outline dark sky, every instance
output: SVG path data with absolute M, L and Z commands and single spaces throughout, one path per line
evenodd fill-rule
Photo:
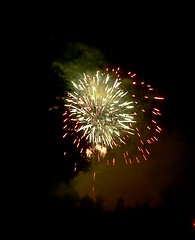
M 118 195 L 123 195 L 128 204 L 133 204 L 139 199 L 144 199 L 148 194 L 154 202 L 159 202 L 159 194 L 161 190 L 167 189 L 180 197 L 183 205 L 194 200 L 193 180 L 195 163 L 194 150 L 193 130 L 194 116 L 193 112 L 194 104 L 193 92 L 194 77 L 192 64 L 194 59 L 193 28 L 192 16 L 190 10 L 179 6 L 169 7 L 171 6 L 144 6 L 135 8 L 131 4 L 127 6 L 122 4 L 113 6 L 106 6 L 97 4 L 89 9 L 70 7 L 60 11 L 58 15 L 56 11 L 50 13 L 48 24 L 48 46 L 49 60 L 51 61 L 60 55 L 64 50 L 66 43 L 77 41 L 99 49 L 117 66 L 131 69 L 155 85 L 163 89 L 165 95 L 164 132 L 161 141 L 157 146 L 152 160 L 146 165 L 135 166 L 131 169 L 120 167 L 116 170 L 104 169 L 100 174 L 97 188 L 104 197 L 108 199 L 108 207 L 115 203 L 109 199 L 116 199 Z M 89 193 L 90 191 L 91 176 L 81 172 L 74 180 L 75 189 L 82 194 Z M 63 182 L 57 192 L 63 191 Z

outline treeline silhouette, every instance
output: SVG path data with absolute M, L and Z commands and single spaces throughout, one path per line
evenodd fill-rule
M 94 200 L 87 195 L 80 199 L 77 194 L 64 197 L 63 200 L 56 196 L 49 196 L 47 204 L 48 224 L 48 230 L 50 231 L 58 229 L 58 232 L 64 232 L 64 236 L 69 233 L 73 236 L 91 236 L 91 234 L 97 237 L 114 237 L 118 236 L 122 239 L 141 239 L 145 236 L 151 239 L 187 239 L 191 240 L 194 239 L 195 230 L 193 226 L 193 219 L 194 213 L 187 211 L 182 208 L 174 207 L 167 201 L 164 205 L 157 207 L 151 207 L 146 203 L 142 204 L 138 202 L 133 206 L 129 206 L 125 207 L 123 197 L 119 197 L 116 201 L 116 205 L 114 210 L 106 210 L 104 207 L 104 199 L 99 196 Z

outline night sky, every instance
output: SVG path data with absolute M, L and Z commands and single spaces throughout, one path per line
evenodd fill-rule
M 66 54 L 66 44 L 78 42 L 99 50 L 114 66 L 133 71 L 152 85 L 160 89 L 165 97 L 162 120 L 163 132 L 159 142 L 154 147 L 151 159 L 140 164 L 136 163 L 127 167 L 122 164 L 115 168 L 104 167 L 99 174 L 95 186 L 98 192 L 105 200 L 106 209 L 114 209 L 118 198 L 123 197 L 126 206 L 135 206 L 139 202 L 145 202 L 148 198 L 151 206 L 158 206 L 169 194 L 173 205 L 181 208 L 188 212 L 194 212 L 195 203 L 194 172 L 195 163 L 193 130 L 194 116 L 193 112 L 194 106 L 193 82 L 194 78 L 192 62 L 194 53 L 193 36 L 193 27 L 191 13 L 181 7 L 175 8 L 148 6 L 147 11 L 144 7 L 135 9 L 133 5 L 127 6 L 121 4 L 114 7 L 97 5 L 88 10 L 71 8 L 58 12 L 51 12 L 48 23 L 48 66 L 49 72 L 48 107 L 55 105 L 55 97 L 62 89 L 58 81 L 51 73 L 51 63 Z M 72 166 L 65 167 L 60 159 L 63 145 L 60 139 L 61 123 L 55 120 L 59 117 L 56 113 L 49 113 L 49 147 L 53 148 L 48 163 L 48 177 L 49 195 L 55 195 L 61 198 L 71 192 L 77 192 L 81 198 L 87 194 L 93 197 L 91 189 L 93 184 L 92 173 L 81 171 L 73 177 L 68 171 L 72 171 Z M 71 186 L 67 187 L 66 181 L 71 177 Z

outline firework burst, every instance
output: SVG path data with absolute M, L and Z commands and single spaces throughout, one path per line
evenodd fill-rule
M 149 150 L 151 144 L 158 141 L 158 136 L 162 131 L 161 127 L 157 124 L 158 119 L 161 114 L 157 104 L 153 104 L 163 99 L 163 98 L 155 95 L 152 87 L 144 82 L 135 80 L 136 74 L 128 73 L 127 77 L 121 78 L 119 73 L 120 68 L 110 70 L 108 69 L 104 72 L 98 71 L 93 75 L 83 73 L 83 78 L 71 82 L 72 90 L 68 92 L 65 99 L 64 126 L 64 138 L 70 133 L 73 137 L 73 142 L 80 149 L 80 153 L 90 158 L 96 154 L 99 162 L 100 158 L 109 156 L 105 163 L 116 163 L 115 149 L 120 147 L 123 151 L 123 156 L 125 160 L 126 164 L 132 163 L 133 157 L 138 163 L 142 159 L 147 160 L 147 156 L 151 154 Z

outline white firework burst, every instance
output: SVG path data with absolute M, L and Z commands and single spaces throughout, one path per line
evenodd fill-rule
M 74 126 L 74 131 L 82 137 L 80 138 L 85 138 L 91 147 L 103 152 L 105 155 L 105 148 L 109 147 L 112 148 L 121 143 L 125 143 L 124 136 L 134 134 L 135 113 L 133 109 L 134 107 L 134 100 L 130 101 L 126 99 L 128 92 L 123 91 L 120 87 L 121 81 L 119 77 L 117 77 L 113 80 L 110 74 L 97 71 L 94 77 L 83 73 L 83 79 L 80 79 L 76 82 L 72 81 L 73 92 L 68 92 L 68 96 L 65 101 L 65 105 L 69 110 L 69 114 L 68 118 L 75 123 Z

